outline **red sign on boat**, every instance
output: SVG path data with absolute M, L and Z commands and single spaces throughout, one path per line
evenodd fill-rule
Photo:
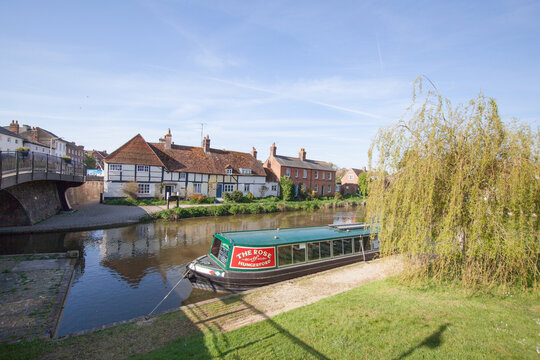
M 272 268 L 276 266 L 275 257 L 275 248 L 271 247 L 267 248 L 251 248 L 235 246 L 233 251 L 230 268 L 243 269 L 251 269 Z

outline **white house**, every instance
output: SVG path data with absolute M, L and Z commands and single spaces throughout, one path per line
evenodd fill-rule
M 16 149 L 24 146 L 24 138 L 0 126 L 0 151 L 15 151 Z
M 267 182 L 266 172 L 256 157 L 257 153 L 255 149 L 250 153 L 214 149 L 210 148 L 210 140 L 208 136 L 204 138 L 202 147 L 196 147 L 173 144 L 170 130 L 158 143 L 147 143 L 141 135 L 137 135 L 104 159 L 104 198 L 115 198 L 126 197 L 124 190 L 127 183 L 137 183 L 137 197 L 158 197 L 176 193 L 182 197 L 189 197 L 194 194 L 200 194 L 213 197 L 222 198 L 224 193 L 236 190 L 242 191 L 244 195 L 251 193 L 257 197 L 276 196 L 280 193 L 278 183 L 273 181 Z

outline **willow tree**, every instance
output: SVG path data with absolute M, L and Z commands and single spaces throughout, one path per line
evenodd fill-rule
M 374 168 L 375 181 L 370 184 L 367 215 L 380 226 L 381 251 L 385 254 L 406 254 L 411 263 L 409 275 L 443 279 L 458 279 L 468 285 L 515 285 L 539 289 L 539 256 L 540 176 L 539 153 L 540 133 L 518 122 L 504 123 L 499 116 L 496 101 L 481 94 L 466 104 L 455 107 L 435 91 L 422 92 L 421 78 L 415 86 L 413 103 L 402 120 L 394 126 L 380 129 L 370 149 L 370 167 Z

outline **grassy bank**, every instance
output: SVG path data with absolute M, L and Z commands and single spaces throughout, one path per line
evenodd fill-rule
M 382 359 L 422 358 L 429 359 L 477 359 L 494 358 L 517 359 L 538 359 L 540 320 L 540 304 L 537 294 L 492 296 L 488 295 L 473 296 L 459 288 L 435 287 L 413 288 L 400 285 L 391 280 L 386 280 L 360 287 L 348 292 L 325 299 L 317 303 L 282 314 L 265 321 L 244 327 L 225 334 L 213 329 L 175 341 L 158 350 L 136 358 L 180 358 L 187 357 L 197 359 L 216 357 L 228 359 L 265 359 L 269 358 L 290 359 L 352 359 L 359 358 Z
M 200 320 L 179 312 L 159 316 L 150 324 L 143 326 L 129 324 L 61 341 L 44 341 L 0 346 L 0 354 L 7 359 L 50 358 L 121 358 L 134 354 L 140 354 L 135 358 L 188 358 L 261 359 L 274 358 L 297 359 L 354 359 L 358 358 L 385 359 L 419 358 L 430 359 L 483 359 L 487 358 L 524 359 L 538 359 L 540 320 L 540 300 L 538 294 L 517 292 L 499 295 L 473 294 L 459 287 L 443 286 L 410 287 L 390 279 L 369 284 L 248 326 L 224 333 Z M 197 307 L 197 314 L 234 313 L 243 296 L 239 296 L 226 300 Z
M 206 216 L 222 216 L 240 214 L 257 214 L 289 211 L 310 210 L 315 210 L 323 208 L 336 208 L 361 205 L 362 199 L 335 200 L 334 199 L 328 200 L 294 201 L 287 202 L 283 201 L 262 201 L 250 203 L 229 203 L 213 206 L 206 206 L 182 208 L 175 208 L 159 212 L 148 218 L 153 219 L 176 220 L 186 218 Z

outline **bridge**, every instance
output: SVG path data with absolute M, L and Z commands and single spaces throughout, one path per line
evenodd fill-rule
M 75 162 L 70 159 L 42 153 L 14 151 L 0 151 L 0 227 L 26 225 L 32 225 L 53 215 L 62 210 L 70 210 L 69 204 L 66 199 L 65 193 L 68 188 L 82 185 L 86 179 L 86 169 L 84 164 Z

